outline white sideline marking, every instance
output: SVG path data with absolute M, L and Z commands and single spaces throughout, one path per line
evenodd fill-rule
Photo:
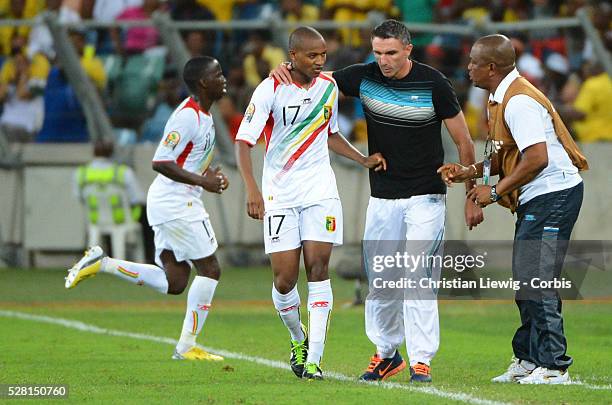
M 170 338 L 110 329 L 102 328 L 79 321 L 32 314 L 14 311 L 0 310 L 0 316 L 40 322 L 64 326 L 68 328 L 97 334 L 131 338 L 169 344 L 175 346 L 178 340 Z M 392 382 L 369 383 L 365 382 L 358 382 L 355 377 L 351 377 L 335 372 L 325 371 L 325 377 L 345 382 L 352 382 L 367 385 L 377 386 L 389 389 L 399 389 L 423 393 L 433 395 L 447 399 L 465 402 L 470 404 L 491 405 L 507 405 L 506 403 L 477 398 L 465 393 L 457 393 L 444 391 L 433 387 L 418 387 Z M 228 358 L 247 361 L 269 367 L 281 369 L 290 370 L 290 366 L 286 362 L 282 362 L 225 350 L 201 346 L 206 350 Z
M 177 339 L 103 328 L 78 321 L 32 314 L 14 311 L 0 310 L 0 316 L 35 321 L 63 326 L 72 329 L 104 335 L 124 337 L 176 345 Z M 458 393 L 445 391 L 432 387 L 421 387 L 392 382 L 366 383 L 357 381 L 354 377 L 350 377 L 340 373 L 325 371 L 326 377 L 345 382 L 353 382 L 381 387 L 388 389 L 400 389 L 410 391 L 419 392 L 453 400 L 482 405 L 505 405 L 506 403 L 477 398 L 465 393 Z M 232 359 L 248 361 L 269 367 L 290 370 L 290 366 L 283 362 L 277 361 L 230 351 L 201 346 L 206 350 Z M 612 390 L 612 385 L 593 385 L 577 380 L 569 385 L 579 385 L 588 389 L 599 390 Z

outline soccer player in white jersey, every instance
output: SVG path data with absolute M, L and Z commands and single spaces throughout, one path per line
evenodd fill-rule
M 200 197 L 203 190 L 221 194 L 228 186 L 228 180 L 221 170 L 209 168 L 215 144 L 215 133 L 213 121 L 208 111 L 214 101 L 222 97 L 226 91 L 226 81 L 218 61 L 210 57 L 197 57 L 188 61 L 183 70 L 183 79 L 192 95 L 183 101 L 172 114 L 165 127 L 163 137 L 154 155 L 152 166 L 159 173 L 149 189 L 147 199 L 147 217 L 155 232 L 156 262 L 159 266 L 129 262 L 105 256 L 101 248 L 97 246 L 90 248 L 82 259 L 70 269 L 65 284 L 66 288 L 73 288 L 81 281 L 100 272 L 110 273 L 136 285 L 145 285 L 164 294 L 182 294 L 188 283 L 192 263 L 196 267 L 197 274 L 189 289 L 187 300 L 187 308 L 182 330 L 173 358 L 181 360 L 224 360 L 219 356 L 209 353 L 196 346 L 196 338 L 201 331 L 208 314 L 220 274 L 219 264 L 214 254 L 217 248 L 217 242 L 207 213 Z
M 320 33 L 309 27 L 299 27 L 289 36 L 289 52 L 293 66 L 292 75 L 294 85 L 283 86 L 269 77 L 256 88 L 236 137 L 236 150 L 239 168 L 247 190 L 247 212 L 250 217 L 264 221 L 265 252 L 270 254 L 274 279 L 272 294 L 274 304 L 291 337 L 291 367 L 296 376 L 311 379 L 322 379 L 321 362 L 333 298 L 328 272 L 328 265 L 333 246 L 342 244 L 342 210 L 332 169 L 330 165 L 328 148 L 369 168 L 379 170 L 386 168 L 386 163 L 380 154 L 365 157 L 338 132 L 338 87 L 331 77 L 321 72 L 326 59 L 326 44 Z M 299 272 L 300 256 L 303 249 L 308 283 L 308 305 L 309 331 L 305 331 L 300 318 L 300 299 L 296 285 Z M 261 194 L 253 175 L 250 149 L 264 133 L 266 148 Z

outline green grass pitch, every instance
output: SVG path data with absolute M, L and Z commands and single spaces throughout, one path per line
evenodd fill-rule
M 407 370 L 389 379 L 390 384 L 363 384 L 356 381 L 374 350 L 364 333 L 363 307 L 347 307 L 352 298 L 352 283 L 332 278 L 335 301 L 323 364 L 326 380 L 310 382 L 299 380 L 288 370 L 289 338 L 270 302 L 271 274 L 268 268 L 224 270 L 213 304 L 213 308 L 198 342 L 207 347 L 223 351 L 227 359 L 222 363 L 174 361 L 170 359 L 183 320 L 186 295 L 168 297 L 104 274 L 85 281 L 72 291 L 64 290 L 63 271 L 0 269 L 0 384 L 67 384 L 69 388 L 68 402 L 130 403 L 281 404 L 288 403 L 335 404 L 400 403 L 440 403 L 591 404 L 612 402 L 612 302 L 564 302 L 565 323 L 570 355 L 576 360 L 569 372 L 578 384 L 563 386 L 494 385 L 489 380 L 506 369 L 511 356 L 510 340 L 519 320 L 513 302 L 444 301 L 440 303 L 441 345 L 432 365 L 433 385 L 410 385 Z M 304 275 L 300 279 L 302 301 L 306 300 Z

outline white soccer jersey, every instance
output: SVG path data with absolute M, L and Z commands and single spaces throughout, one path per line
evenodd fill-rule
M 181 103 L 169 118 L 164 130 L 164 136 L 160 142 L 153 158 L 153 162 L 168 161 L 176 162 L 179 166 L 188 171 L 199 174 L 205 173 L 212 159 L 215 141 L 215 132 L 212 118 L 209 113 L 201 109 L 198 104 L 193 98 L 189 97 Z M 158 174 L 149 189 L 147 197 L 147 213 L 149 224 L 153 226 L 179 218 L 187 218 L 194 221 L 204 220 L 207 216 L 201 198 L 202 188 L 174 181 L 162 175 Z
M 320 74 L 307 90 L 295 84 L 281 85 L 272 78 L 265 79 L 255 90 L 237 134 L 236 139 L 254 146 L 262 132 L 265 138 L 266 146 L 262 183 L 262 193 L 266 210 L 302 206 L 309 203 L 331 198 L 339 198 L 334 174 L 330 164 L 327 142 L 328 135 L 338 132 L 338 87 L 331 77 Z

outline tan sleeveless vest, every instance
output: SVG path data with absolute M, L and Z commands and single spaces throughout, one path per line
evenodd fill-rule
M 556 110 L 546 96 L 523 77 L 517 77 L 508 88 L 501 104 L 494 102 L 489 102 L 488 107 L 489 118 L 488 123 L 490 138 L 493 142 L 498 155 L 499 173 L 500 180 L 511 174 L 521 158 L 520 152 L 504 119 L 504 112 L 507 104 L 511 97 L 520 94 L 526 95 L 534 99 L 544 107 L 552 117 L 555 132 L 560 142 L 569 156 L 573 164 L 581 171 L 588 169 L 588 163 L 571 136 Z M 508 208 L 514 213 L 518 205 L 519 188 L 503 196 L 497 203 Z

